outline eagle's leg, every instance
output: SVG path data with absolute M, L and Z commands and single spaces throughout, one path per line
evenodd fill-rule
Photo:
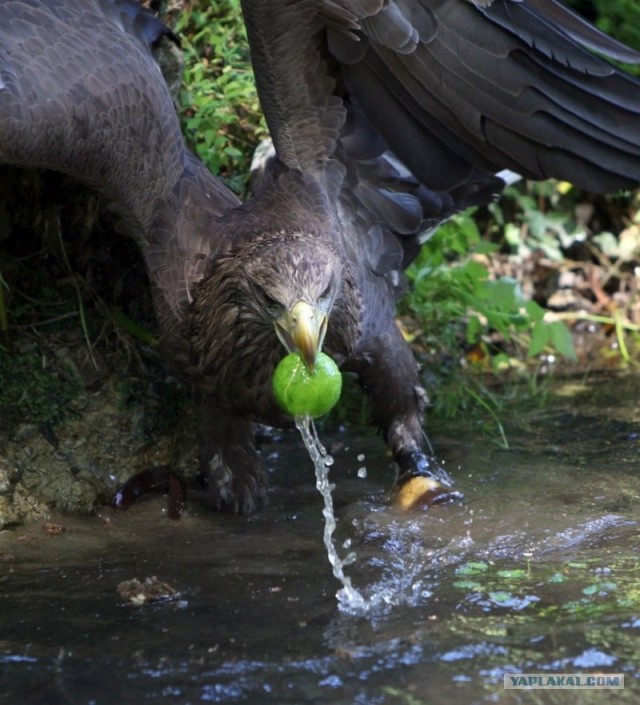
M 199 456 L 202 475 L 207 490 L 208 502 L 215 510 L 244 514 L 248 514 L 263 508 L 267 505 L 267 479 L 263 464 L 254 447 L 252 427 L 248 420 L 236 416 L 227 409 L 221 409 L 208 394 L 196 390 L 195 399 L 199 446 Z
M 398 486 L 415 477 L 429 477 L 442 482 L 444 473 L 438 470 L 437 462 L 425 447 L 425 435 L 423 429 L 423 418 L 428 398 L 419 378 L 418 367 L 411 350 L 395 325 L 388 333 L 375 339 L 374 343 L 367 347 L 365 354 L 366 363 L 358 369 L 360 384 L 370 398 L 373 421 L 381 430 L 399 469 Z M 457 498 L 457 494 L 443 491 L 440 501 Z
M 420 383 L 417 365 L 410 350 L 398 332 L 393 331 L 376 339 L 373 346 L 367 349 L 366 356 L 367 363 L 359 369 L 359 380 L 363 389 L 370 399 L 373 422 L 382 432 L 401 471 L 407 471 L 419 467 L 426 468 L 428 461 L 424 448 L 423 417 L 427 401 L 426 393 Z

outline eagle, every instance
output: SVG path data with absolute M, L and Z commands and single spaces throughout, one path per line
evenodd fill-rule
M 531 179 L 561 178 L 595 193 L 635 187 L 640 180 L 640 82 L 617 67 L 618 62 L 640 62 L 640 55 L 594 28 L 557 0 L 243 0 L 242 5 L 257 88 L 274 147 L 254 196 L 241 203 L 187 148 L 170 94 L 152 52 L 155 44 L 170 33 L 158 19 L 131 0 L 0 0 L 0 164 L 64 173 L 93 188 L 138 245 L 148 270 L 165 363 L 192 386 L 198 430 L 200 461 L 210 505 L 217 509 L 247 514 L 267 502 L 266 473 L 253 441 L 253 422 L 277 426 L 292 422 L 274 400 L 271 383 L 274 368 L 287 352 L 298 350 L 311 371 L 321 349 L 356 377 L 370 401 L 372 422 L 381 431 L 401 474 L 431 474 L 435 466 L 424 444 L 423 417 L 426 399 L 415 358 L 394 322 L 395 301 L 403 288 L 403 270 L 414 259 L 424 238 L 446 219 L 467 206 L 487 203 L 504 187 L 504 169 Z

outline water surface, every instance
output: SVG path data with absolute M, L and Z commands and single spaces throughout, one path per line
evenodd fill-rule
M 437 451 L 466 498 L 462 504 L 405 514 L 389 505 L 386 494 L 393 472 L 380 438 L 338 433 L 324 437 L 336 460 L 331 472 L 338 523 L 336 537 L 341 554 L 355 549 L 358 559 L 346 569 L 356 587 L 376 604 L 366 613 L 351 614 L 338 608 L 337 589 L 324 549 L 322 506 L 311 465 L 294 433 L 263 447 L 271 467 L 271 507 L 249 518 L 207 513 L 194 498 L 180 523 L 168 520 L 163 498 L 149 498 L 122 514 L 106 509 L 95 516 L 53 516 L 65 533 L 46 533 L 41 523 L 0 532 L 0 702 L 29 704 L 250 703 L 351 703 L 395 705 L 502 703 L 636 703 L 640 694 L 640 575 L 639 571 L 640 471 L 638 383 L 614 378 L 578 395 L 557 394 L 544 411 L 519 412 L 508 425 L 509 450 L 458 425 L 440 428 L 435 435 Z M 625 691 L 504 691 L 504 672 L 564 673 L 625 673 Z M 116 591 L 120 581 L 157 576 L 179 592 L 176 600 L 138 606 L 129 603 Z

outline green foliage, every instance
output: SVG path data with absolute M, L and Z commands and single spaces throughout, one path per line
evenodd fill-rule
M 606 578 L 594 573 L 592 566 L 582 563 L 567 562 L 561 572 L 549 572 L 545 565 L 499 568 L 488 562 L 469 561 L 457 567 L 452 585 L 457 590 L 464 594 L 463 603 L 478 605 L 485 609 L 506 608 L 517 611 L 527 608 L 543 619 L 570 618 L 587 620 L 597 616 L 620 613 L 629 608 L 636 609 L 640 603 L 640 595 L 635 578 L 637 570 L 636 558 L 628 561 L 622 560 L 619 565 L 605 566 Z M 558 603 L 556 584 L 564 583 L 563 592 L 566 601 Z
M 538 372 L 541 354 L 556 355 L 570 361 L 577 359 L 571 334 L 563 320 L 547 320 L 545 308 L 523 294 L 521 283 L 513 277 L 495 275 L 496 263 L 506 260 L 505 250 L 514 253 L 520 262 L 539 252 L 558 262 L 562 262 L 565 250 L 583 236 L 574 219 L 572 208 L 560 203 L 560 185 L 544 184 L 509 190 L 505 198 L 488 209 L 464 212 L 449 220 L 427 241 L 408 272 L 412 287 L 400 307 L 417 325 L 416 348 L 425 359 L 427 370 L 437 369 L 437 379 L 431 380 L 433 411 L 437 416 L 450 417 L 464 413 L 482 423 L 500 446 L 507 449 L 508 442 L 502 420 L 511 393 L 521 399 L 542 401 Z M 489 388 L 499 380 L 503 386 L 500 391 Z M 525 384 L 504 386 L 514 379 Z
M 564 252 L 570 247 L 586 238 L 585 228 L 578 223 L 574 215 L 575 204 L 572 198 L 572 187 L 569 183 L 550 180 L 545 182 L 521 184 L 505 188 L 501 199 L 489 207 L 494 223 L 494 229 L 500 231 L 511 251 L 521 257 L 529 256 L 534 252 L 540 252 L 552 260 L 560 262 L 565 258 Z
M 10 354 L 0 350 L 0 416 L 5 427 L 11 427 L 25 421 L 36 424 L 53 423 L 60 420 L 65 415 L 69 401 L 76 397 L 82 387 L 72 374 L 65 375 L 46 363 L 45 356 L 37 352 L 21 354 Z
M 190 3 L 179 16 L 174 29 L 181 38 L 185 62 L 183 86 L 180 96 L 179 111 L 184 131 L 193 148 L 203 161 L 235 191 L 240 194 L 245 190 L 253 150 L 261 136 L 267 133 L 262 118 L 249 59 L 248 45 L 241 15 L 239 0 L 214 0 L 210 3 Z
M 509 277 L 491 278 L 486 263 L 486 256 L 496 251 L 497 246 L 482 239 L 478 227 L 468 212 L 455 217 L 441 227 L 424 246 L 408 273 L 413 283 L 407 302 L 413 313 L 419 317 L 425 330 L 432 331 L 429 343 L 450 348 L 457 342 L 451 338 L 451 331 L 456 335 L 456 321 L 465 322 L 464 341 L 467 346 L 482 345 L 484 354 L 491 357 L 494 369 L 500 368 L 508 359 L 500 349 L 492 350 L 487 341 L 492 333 L 498 333 L 502 340 L 515 343 L 530 356 L 536 355 L 548 348 L 573 359 L 575 355 L 570 334 L 562 322 L 545 322 L 543 309 L 533 301 L 525 299 L 518 282 Z

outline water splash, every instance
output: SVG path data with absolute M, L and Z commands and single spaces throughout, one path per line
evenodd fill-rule
M 325 521 L 324 534 L 324 541 L 334 576 L 342 583 L 343 587 L 338 591 L 336 596 L 341 608 L 347 611 L 361 611 L 367 608 L 368 602 L 358 590 L 352 585 L 350 577 L 344 573 L 344 568 L 355 561 L 355 552 L 348 553 L 344 558 L 340 558 L 333 541 L 333 534 L 336 527 L 336 523 L 333 506 L 332 492 L 335 487 L 329 480 L 329 473 L 333 460 L 320 441 L 312 420 L 308 416 L 295 418 L 297 427 L 314 465 L 316 474 L 316 486 L 324 500 L 323 516 Z
M 340 610 L 351 615 L 373 618 L 399 605 L 418 605 L 430 598 L 432 585 L 424 579 L 425 561 L 431 561 L 433 551 L 426 551 L 420 541 L 416 541 L 415 532 L 422 536 L 422 527 L 405 520 L 390 524 L 391 535 L 385 550 L 385 557 L 379 561 L 383 574 L 380 580 L 365 588 L 364 593 L 353 586 L 350 577 L 345 574 L 345 567 L 355 562 L 356 554 L 351 550 L 342 559 L 337 551 L 333 537 L 336 526 L 332 495 L 335 485 L 330 482 L 329 473 L 334 461 L 319 439 L 313 421 L 308 417 L 295 417 L 296 425 L 314 465 L 316 474 L 316 486 L 324 501 L 324 541 L 334 576 L 343 586 L 336 594 Z M 352 542 L 348 538 L 342 545 L 348 551 Z

